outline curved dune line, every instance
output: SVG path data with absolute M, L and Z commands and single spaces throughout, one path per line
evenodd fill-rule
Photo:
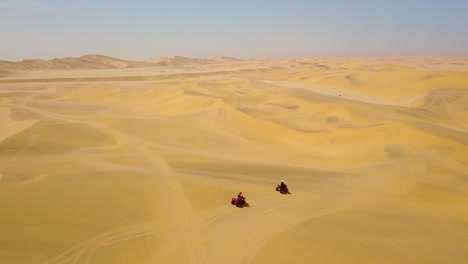
M 153 174 L 158 171 L 164 177 L 164 181 L 169 187 L 164 190 L 168 190 L 172 201 L 177 208 L 181 208 L 175 216 L 183 227 L 182 232 L 189 241 L 183 241 L 190 258 L 190 263 L 204 263 L 203 258 L 202 242 L 198 230 L 194 229 L 193 216 L 193 212 L 190 201 L 187 198 L 180 183 L 180 180 L 176 179 L 176 175 L 172 173 L 170 166 L 160 157 L 146 146 L 148 142 L 145 141 L 119 131 L 118 130 L 97 124 L 89 123 L 89 124 L 106 133 L 117 135 L 129 142 L 133 142 L 133 146 L 141 145 L 143 146 L 138 149 L 143 152 L 148 159 L 153 163 L 152 167 L 146 168 L 146 171 Z
M 87 250 L 87 252 L 89 252 L 84 262 L 85 264 L 88 263 L 92 256 L 95 252 L 97 250 L 101 247 L 107 246 L 134 238 L 150 235 L 164 231 L 166 230 L 147 230 L 149 231 L 140 234 L 136 234 L 131 237 L 115 238 L 102 242 L 102 244 L 98 247 L 91 248 L 91 250 Z M 78 259 L 74 260 L 77 261 Z
M 159 232 L 152 227 L 148 227 L 144 228 L 136 229 L 135 230 L 124 232 L 110 236 L 101 238 L 101 239 L 92 243 L 86 243 L 88 244 L 75 253 L 74 262 L 72 263 L 76 264 L 79 258 L 86 253 L 89 253 L 87 259 L 89 260 L 94 252 L 98 249 L 105 246 L 134 238 L 151 234 L 154 232 Z
M 82 256 L 86 255 L 87 252 L 87 254 L 86 261 L 83 263 L 87 263 L 91 258 L 95 251 L 103 247 L 113 244 L 128 240 L 139 237 L 150 235 L 159 232 L 158 230 L 154 230 L 151 228 L 147 229 L 144 229 L 130 233 L 130 232 L 126 234 L 117 236 L 110 237 L 106 240 L 100 241 L 94 245 L 89 245 L 84 248 L 83 248 L 78 252 L 75 254 L 73 263 L 76 264 L 80 258 Z
M 32 126 L 40 120 L 31 120 L 15 121 L 10 118 L 10 115 L 11 107 L 8 107 L 0 106 L 0 123 L 2 124 L 0 127 L 0 142 L 26 129 Z
M 160 157 L 147 147 L 142 147 L 141 149 L 151 160 L 154 164 L 154 168 L 152 172 L 159 170 L 164 177 L 164 180 L 169 187 L 164 189 L 169 191 L 169 195 L 172 201 L 177 208 L 181 208 L 183 210 L 178 210 L 176 217 L 178 221 L 183 227 L 182 229 L 183 237 L 187 238 L 187 241 L 183 240 L 190 259 L 190 263 L 204 263 L 203 251 L 202 248 L 203 244 L 198 230 L 194 229 L 193 216 L 193 212 L 190 201 L 188 200 L 180 183 L 180 179 L 176 179 L 176 175 L 172 173 L 170 166 Z M 114 132 L 130 141 L 135 141 L 138 143 L 143 143 L 144 146 L 147 141 L 144 141 L 108 127 L 103 128 L 103 129 Z
M 167 172 L 162 174 L 165 175 L 165 180 L 169 186 L 166 190 L 170 190 L 169 194 L 175 207 L 183 209 L 178 211 L 177 218 L 182 227 L 182 232 L 183 242 L 190 259 L 190 263 L 204 263 L 203 244 L 200 235 L 199 230 L 196 229 L 193 220 L 193 210 L 190 202 L 187 198 L 181 185 L 175 174 L 171 173 L 169 165 L 161 158 L 153 153 L 151 153 L 156 162 Z
M 89 261 L 96 250 L 103 246 L 138 237 L 149 235 L 161 230 L 154 230 L 154 228 L 151 224 L 149 225 L 142 225 L 118 229 L 101 235 L 93 239 L 89 240 L 74 247 L 64 252 L 60 255 L 49 262 L 49 264 L 63 264 L 67 263 L 73 259 L 75 264 L 82 255 L 88 254 L 85 261 L 89 262 Z M 167 170 L 166 166 L 163 161 L 157 159 L 157 163 L 161 166 L 153 165 L 154 168 L 150 171 L 165 169 Z M 132 139 L 127 135 L 114 131 L 122 136 Z M 98 125 L 98 129 L 104 129 L 104 128 Z M 114 130 L 106 127 L 105 131 L 106 130 Z M 155 153 L 150 152 L 151 155 Z M 149 151 L 145 148 L 141 148 Z
M 165 227 L 166 228 L 159 227 L 155 224 L 142 224 L 138 225 L 124 227 L 113 230 L 102 234 L 86 241 L 78 244 L 67 250 L 63 252 L 59 255 L 52 259 L 47 262 L 49 264 L 62 264 L 67 263 L 73 260 L 73 264 L 77 262 L 79 258 L 87 253 L 92 253 L 101 247 L 135 238 L 145 236 L 164 231 L 171 228 Z M 87 259 L 89 262 L 90 256 Z
M 23 105 L 14 104 L 13 107 L 17 109 L 21 109 L 33 111 L 46 117 L 62 121 L 66 123 L 75 123 L 84 124 L 88 124 L 90 123 L 79 121 L 74 120 L 71 118 L 58 114 L 50 112 L 46 110 L 41 109 Z
M 122 237 L 130 237 L 135 234 L 138 234 L 153 228 L 146 226 L 138 226 L 128 227 L 122 228 L 108 232 L 102 234 L 94 238 L 88 240 L 82 243 L 78 244 L 64 252 L 55 258 L 51 260 L 51 263 L 66 263 L 71 259 L 77 257 L 74 255 L 81 255 L 81 251 L 87 248 L 91 245 L 100 245 L 102 240 L 107 241 L 105 240 L 109 238 L 113 240 L 114 239 Z M 63 260 L 65 256 L 71 254 L 72 256 L 67 258 Z

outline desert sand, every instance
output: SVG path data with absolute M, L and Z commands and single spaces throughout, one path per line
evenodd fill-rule
M 468 263 L 468 58 L 311 58 L 284 60 L 237 60 L 225 57 L 201 60 L 179 57 L 133 62 L 96 55 L 45 61 L 0 62 L 0 263 L 18 264 L 181 263 L 266 263 Z M 238 209 L 229 202 L 241 190 L 250 206 Z M 279 194 L 274 188 L 284 178 L 292 194 Z

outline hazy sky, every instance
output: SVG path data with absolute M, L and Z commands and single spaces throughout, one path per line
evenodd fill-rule
M 0 0 L 0 60 L 21 60 L 27 58 L 49 59 L 95 53 L 138 60 L 177 55 L 193 57 L 230 56 L 242 58 L 255 57 L 285 58 L 289 57 L 346 56 L 442 55 L 468 55 L 468 0 L 282 0 L 194 0 L 188 1 L 167 0 L 163 1 L 123 0 Z

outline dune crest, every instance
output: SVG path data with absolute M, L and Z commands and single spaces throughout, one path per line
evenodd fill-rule
M 70 57 L 64 58 L 57 58 L 49 60 L 32 59 L 28 59 L 16 62 L 4 61 L 0 61 L 0 77 L 9 73 L 17 71 L 52 70 L 85 70 L 108 69 L 144 68 L 153 67 L 166 67 L 189 66 L 194 66 L 214 64 L 222 64 L 241 61 L 241 60 L 229 57 L 225 57 L 221 56 L 208 59 L 197 59 L 178 56 L 170 58 L 160 58 L 143 61 L 136 61 L 126 60 L 98 54 L 88 54 L 77 58 Z
M 40 120 L 33 120 L 15 121 L 10 118 L 10 108 L 0 106 L 0 121 L 2 125 L 0 127 L 0 142 L 30 127 L 39 121 Z

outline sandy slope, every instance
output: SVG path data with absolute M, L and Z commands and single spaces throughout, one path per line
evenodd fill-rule
M 291 263 L 466 263 L 468 259 L 468 75 L 465 58 L 386 58 L 382 59 L 302 59 L 279 61 L 231 61 L 221 64 L 192 67 L 149 68 L 27 72 L 8 69 L 9 75 L 0 78 L 0 263 Z M 228 203 L 239 191 L 243 191 L 251 207 L 239 209 Z M 273 189 L 284 178 L 293 194 L 281 195 Z M 177 64 L 187 59 L 178 57 Z

